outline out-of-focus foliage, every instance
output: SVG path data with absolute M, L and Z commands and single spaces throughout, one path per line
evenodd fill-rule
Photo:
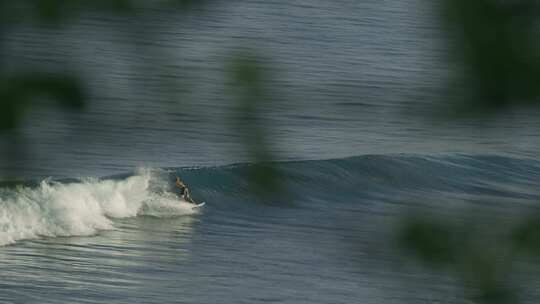
M 0 131 L 17 127 L 21 118 L 25 112 L 30 109 L 36 100 L 45 97 L 56 102 L 62 106 L 77 109 L 82 109 L 87 100 L 84 91 L 84 84 L 79 81 L 76 74 L 65 74 L 49 73 L 45 71 L 37 72 L 6 72 L 0 65 Z M 130 14 L 141 12 L 150 7 L 163 6 L 182 9 L 205 3 L 205 1 L 183 0 L 142 1 L 128 0 L 97 0 L 93 1 L 75 0 L 22 0 L 18 1 L 0 0 L 0 52 L 2 46 L 6 28 L 23 24 L 60 25 L 67 19 L 75 17 L 91 10 L 102 12 L 118 14 Z
M 458 96 L 457 103 L 452 103 L 451 111 L 481 114 L 516 104 L 538 103 L 540 94 L 540 4 L 533 0 L 443 0 L 443 18 L 453 38 L 449 55 L 461 64 L 463 73 L 451 87 L 464 94 L 451 95 Z M 507 280 L 515 257 L 523 253 L 540 255 L 540 219 L 534 218 L 525 221 L 512 228 L 510 232 L 490 241 L 471 234 L 475 229 L 428 218 L 416 217 L 399 228 L 399 243 L 410 253 L 428 265 L 453 272 L 460 278 L 473 300 L 478 303 L 517 303 L 515 290 Z M 252 167 L 251 176 L 263 193 L 277 193 L 281 187 L 279 172 L 271 163 L 275 156 L 271 152 L 272 142 L 264 118 L 264 106 L 273 99 L 267 85 L 268 70 L 261 58 L 250 53 L 239 53 L 234 59 L 229 68 L 230 89 L 235 99 L 232 121 L 252 160 L 260 164 Z M 84 86 L 75 75 L 62 75 L 47 73 L 8 73 L 0 67 L 0 132 L 18 126 L 24 113 L 38 100 L 53 100 L 56 104 L 76 109 L 82 109 L 86 103 Z M 117 14 L 128 14 L 142 12 L 151 5 L 165 5 L 182 9 L 205 2 L 193 0 L 144 1 L 124 0 L 97 0 L 93 1 L 73 0 L 0 0 L 0 52 L 6 27 L 29 24 L 61 25 L 65 20 L 91 10 Z
M 533 0 L 500 1 L 496 0 L 445 0 L 442 13 L 451 38 L 449 57 L 461 65 L 460 72 L 451 90 L 458 93 L 449 96 L 458 96 L 456 100 L 451 100 L 449 109 L 454 113 L 480 116 L 515 105 L 539 103 L 540 99 L 540 44 L 538 39 L 540 32 L 540 3 Z M 489 229 L 481 229 L 463 224 L 451 224 L 447 221 L 423 216 L 414 216 L 397 229 L 399 235 L 398 242 L 408 252 L 431 267 L 443 268 L 459 276 L 473 303 L 518 303 L 517 291 L 508 280 L 515 261 L 524 254 L 540 256 L 540 218 L 536 217 L 524 220 L 506 231 L 500 231 L 488 237 Z
M 529 254 L 533 256 L 540 257 L 540 217 L 536 216 L 526 219 L 524 219 L 512 233 L 513 244 L 517 250 L 523 253 Z
M 251 177 L 257 186 L 257 191 L 264 194 L 279 193 L 282 187 L 279 176 L 279 171 L 273 164 L 274 157 L 271 152 L 271 140 L 268 134 L 268 126 L 265 122 L 264 117 L 264 106 L 272 101 L 271 93 L 266 85 L 268 82 L 269 70 L 265 65 L 263 60 L 253 53 L 239 53 L 234 56 L 229 68 L 230 76 L 230 82 L 229 86 L 236 102 L 234 105 L 235 109 L 233 112 L 234 116 L 230 120 L 243 140 L 251 158 L 256 164 L 252 166 Z
M 54 101 L 58 104 L 65 107 L 75 109 L 82 109 L 85 104 L 85 95 L 83 91 L 82 86 L 75 76 L 61 75 L 53 75 L 30 73 L 25 73 L 15 76 L 0 78 L 0 131 L 17 127 L 19 121 L 26 110 L 38 99 L 46 99 Z
M 508 230 L 503 226 L 498 229 L 491 225 L 486 226 L 472 224 L 454 223 L 452 221 L 428 216 L 416 216 L 407 220 L 397 230 L 399 235 L 397 241 L 407 253 L 429 266 L 448 271 L 456 275 L 461 281 L 470 299 L 477 303 L 518 303 L 518 290 L 511 278 L 516 269 L 516 262 L 527 257 L 540 257 L 540 218 L 535 216 L 508 226 Z
M 456 257 L 455 247 L 456 237 L 451 229 L 442 223 L 429 218 L 417 218 L 413 219 L 409 219 L 407 224 L 400 230 L 400 236 L 399 243 L 407 250 L 411 250 L 423 261 L 434 266 L 446 266 L 455 261 Z
M 95 0 L 91 1 L 83 0 L 20 0 L 16 1 L 6 0 L 0 0 L 0 10 L 3 23 L 14 23 L 12 24 L 41 22 L 47 24 L 59 24 L 65 20 L 76 16 L 82 13 L 92 10 L 117 14 L 132 14 L 156 6 L 164 6 L 174 8 L 186 9 L 192 6 L 204 4 L 207 1 L 201 0 L 167 0 L 147 1 L 125 0 Z
M 4 46 L 9 37 L 17 27 L 60 27 L 88 13 L 141 17 L 149 10 L 156 8 L 166 8 L 170 11 L 175 10 L 179 13 L 185 12 L 192 7 L 203 5 L 210 1 L 198 0 L 163 0 L 149 1 L 127 0 L 95 0 L 91 1 L 81 0 L 0 0 L 0 57 L 5 51 Z M 45 70 L 35 71 L 8 69 L 0 63 L 0 135 L 8 130 L 17 129 L 21 123 L 25 113 L 30 110 L 38 103 L 49 102 L 50 105 L 58 105 L 69 109 L 82 110 L 88 102 L 88 84 L 82 82 L 76 70 L 69 73 Z M 16 160 L 19 155 L 27 153 L 27 148 L 17 137 L 18 132 L 11 132 L 12 138 L 6 153 L 7 163 L 11 160 Z
M 540 95 L 540 45 L 539 40 L 540 2 L 533 0 L 512 0 L 508 1 L 490 0 L 445 0 L 443 7 L 443 20 L 447 21 L 446 28 L 450 29 L 450 37 L 454 38 L 450 44 L 450 54 L 461 66 L 462 75 L 458 75 L 457 81 L 451 85 L 453 91 L 459 92 L 454 108 L 458 113 L 473 112 L 478 115 L 487 113 L 515 104 L 538 103 Z

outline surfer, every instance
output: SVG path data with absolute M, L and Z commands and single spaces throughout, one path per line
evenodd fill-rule
M 186 185 L 182 182 L 178 176 L 177 175 L 175 185 L 180 189 L 179 194 L 180 198 L 181 198 L 191 203 L 196 204 L 197 204 L 191 197 L 189 193 L 189 190 Z

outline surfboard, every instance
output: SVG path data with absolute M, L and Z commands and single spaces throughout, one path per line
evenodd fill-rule
M 193 209 L 197 209 L 205 205 L 207 203 L 203 202 L 202 203 L 196 204 L 196 205 L 191 208 Z

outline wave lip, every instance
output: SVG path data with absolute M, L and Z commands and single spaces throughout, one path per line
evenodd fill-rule
M 0 246 L 14 243 L 18 240 L 57 236 L 82 236 L 95 234 L 101 230 L 114 229 L 112 219 L 132 217 L 139 215 L 151 215 L 155 216 L 170 215 L 181 215 L 195 212 L 185 204 L 158 194 L 151 190 L 151 186 L 157 183 L 166 184 L 166 180 L 161 180 L 149 170 L 142 169 L 137 174 L 121 180 L 108 180 L 86 179 L 78 183 L 63 183 L 43 181 L 36 187 L 18 187 L 14 189 L 3 189 L 0 193 Z

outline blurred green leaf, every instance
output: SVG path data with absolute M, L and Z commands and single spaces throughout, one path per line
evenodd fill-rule
M 30 23 L 35 22 L 53 25 L 60 25 L 68 19 L 75 17 L 80 14 L 91 11 L 109 12 L 116 14 L 130 14 L 139 11 L 143 11 L 151 7 L 157 7 L 176 8 L 180 11 L 205 4 L 209 0 L 171 0 L 149 1 L 123 0 L 96 0 L 92 1 L 80 0 L 22 0 L 16 1 L 4 0 L 0 0 L 1 23 L 18 23 L 25 22 Z
M 539 6 L 537 2 L 532 0 L 513 1 L 481 0 L 470 1 L 466 0 L 446 0 L 443 9 L 445 20 L 449 22 L 449 28 L 453 30 L 454 44 L 451 52 L 463 65 L 464 74 L 460 76 L 458 82 L 452 84 L 459 91 L 464 91 L 466 95 L 459 95 L 463 99 L 458 101 L 457 109 L 466 112 L 472 111 L 479 114 L 488 111 L 500 109 L 514 104 L 527 103 L 538 103 L 540 95 L 540 45 L 538 41 L 538 29 Z
M 535 217 L 525 220 L 517 226 L 512 233 L 512 240 L 516 248 L 521 251 L 525 253 L 537 256 L 540 256 L 540 218 Z
M 236 53 L 229 68 L 231 81 L 229 87 L 236 101 L 234 113 L 230 120 L 241 137 L 251 159 L 259 165 L 251 166 L 250 175 L 257 186 L 256 191 L 262 194 L 267 194 L 279 192 L 283 189 L 280 176 L 280 171 L 273 163 L 275 157 L 272 152 L 272 148 L 268 133 L 268 125 L 265 125 L 264 114 L 264 106 L 272 102 L 271 93 L 267 86 L 269 72 L 262 60 L 252 52 Z
M 0 78 L 0 130 L 5 129 L 11 129 L 17 127 L 21 118 L 22 114 L 32 106 L 32 102 L 39 98 L 44 98 L 52 100 L 61 106 L 73 109 L 82 109 L 85 104 L 85 95 L 82 89 L 82 85 L 74 76 L 64 75 L 51 75 L 35 73 L 29 73 L 4 78 Z
M 483 243 L 475 239 L 475 241 L 467 245 L 463 248 L 457 248 L 461 251 L 460 272 L 467 286 L 473 288 L 473 293 L 472 297 L 479 303 L 515 303 L 515 291 L 509 285 L 507 281 L 512 260 L 505 256 L 501 256 L 501 251 L 508 249 L 508 244 L 503 242 L 496 245 L 481 244 Z
M 496 285 L 480 289 L 471 297 L 475 303 L 496 304 L 513 304 L 518 303 L 518 299 L 515 291 L 505 286 Z
M 409 219 L 399 230 L 399 243 L 407 250 L 411 252 L 422 261 L 434 266 L 444 266 L 456 261 L 456 257 L 454 239 L 450 228 L 440 223 L 428 218 L 419 218 Z

